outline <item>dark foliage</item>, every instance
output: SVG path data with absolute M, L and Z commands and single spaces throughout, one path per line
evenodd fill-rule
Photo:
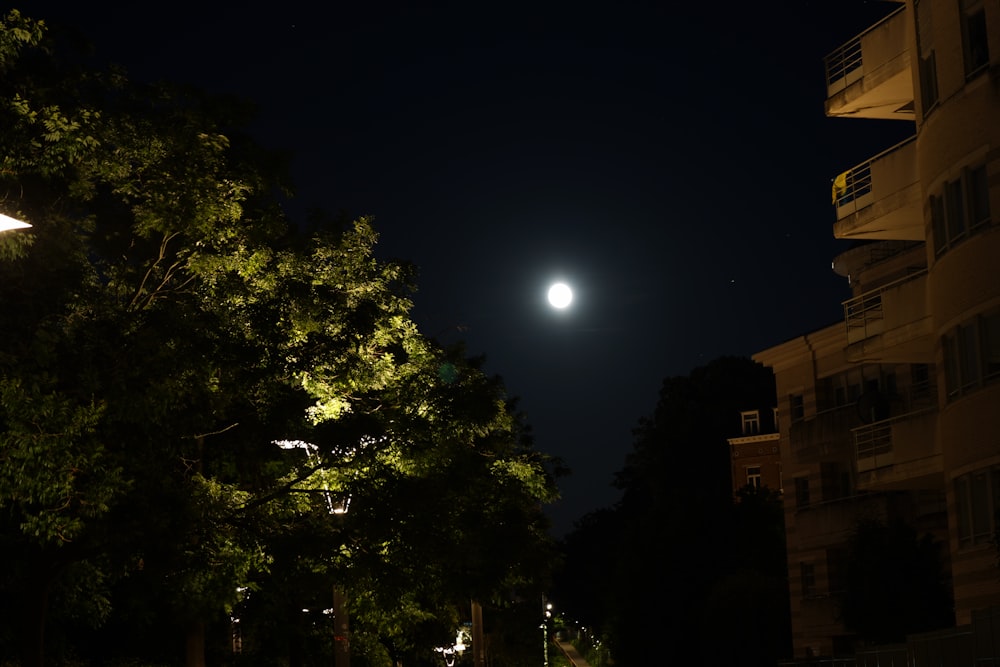
M 775 401 L 772 371 L 747 358 L 721 357 L 685 376 L 665 379 L 655 411 L 636 428 L 634 449 L 616 480 L 624 495 L 618 506 L 589 516 L 563 541 L 567 562 L 559 581 L 569 614 L 579 614 L 609 639 L 617 665 L 646 665 L 657 658 L 663 646 L 691 646 L 693 637 L 710 649 L 690 658 L 694 664 L 772 664 L 790 650 L 783 520 L 780 496 L 767 490 L 745 490 L 734 500 L 729 472 L 728 438 L 740 433 L 739 412 L 756 408 L 766 413 Z

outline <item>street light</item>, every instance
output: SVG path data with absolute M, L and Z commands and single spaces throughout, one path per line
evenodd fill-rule
M 549 663 L 548 654 L 548 623 L 551 616 L 552 604 L 546 601 L 545 594 L 542 595 L 543 613 L 542 622 L 540 626 L 542 630 L 543 638 L 544 667 L 548 667 Z
M 0 232 L 16 229 L 32 227 L 30 224 L 0 213 Z

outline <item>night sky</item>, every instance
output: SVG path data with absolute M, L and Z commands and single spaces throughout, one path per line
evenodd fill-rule
M 560 483 L 564 498 L 548 510 L 559 536 L 586 512 L 611 505 L 618 496 L 611 483 L 632 445 L 632 428 L 654 408 L 661 382 L 724 355 L 749 355 L 840 319 L 848 283 L 831 271 L 831 259 L 849 246 L 832 238 L 831 178 L 913 133 L 911 123 L 824 118 L 823 56 L 896 7 L 888 2 L 709 3 L 565 4 L 467 3 L 412 7 L 383 3 L 303 3 L 294 0 L 252 8 L 213 3 L 134 3 L 123 8 L 45 0 L 17 5 L 26 16 L 74 26 L 93 42 L 100 57 L 121 64 L 136 80 L 167 79 L 253 100 L 260 110 L 252 132 L 265 147 L 293 151 L 297 198 L 289 207 L 297 216 L 312 208 L 374 217 L 381 257 L 408 260 L 420 268 L 413 315 L 424 333 L 446 343 L 465 341 L 470 354 L 485 355 L 487 372 L 501 375 L 533 427 L 537 449 L 563 458 L 574 473 Z M 545 304 L 545 290 L 553 279 L 566 280 L 576 292 L 572 308 L 557 312 Z

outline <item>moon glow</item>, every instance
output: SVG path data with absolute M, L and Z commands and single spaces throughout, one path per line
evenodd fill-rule
M 563 283 L 555 283 L 549 289 L 547 295 L 549 303 L 555 308 L 559 309 L 563 309 L 569 306 L 573 298 L 573 293 L 569 286 Z

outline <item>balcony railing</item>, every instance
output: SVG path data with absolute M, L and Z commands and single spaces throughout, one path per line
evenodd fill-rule
M 857 413 L 852 403 L 819 412 L 811 419 L 792 422 L 789 429 L 790 447 L 794 462 L 799 463 L 817 462 L 827 458 L 841 456 L 849 460 L 852 444 L 850 432 L 851 427 L 858 423 Z
M 839 212 L 843 208 L 847 208 L 849 204 L 854 204 L 851 208 L 856 211 L 859 207 L 856 203 L 872 193 L 872 178 L 871 165 L 874 158 L 856 166 L 851 169 L 836 176 L 833 181 L 833 202 Z M 865 205 L 871 202 L 866 201 Z
M 931 407 L 923 407 L 910 412 L 852 429 L 857 459 L 857 472 L 862 473 L 932 458 L 935 454 L 935 440 L 932 425 L 937 408 Z
M 836 176 L 832 181 L 832 202 L 835 208 L 837 221 L 833 234 L 838 238 L 865 238 L 889 240 L 924 240 L 924 234 L 920 192 L 916 167 L 915 137 L 911 137 Z
M 913 120 L 913 88 L 909 70 L 910 64 L 904 6 L 899 8 L 825 57 L 827 96 L 827 111 L 828 115 L 886 119 L 903 118 Z
M 916 319 L 921 319 L 926 316 L 926 309 L 923 305 L 923 289 L 914 282 L 926 275 L 928 270 L 924 269 L 913 274 L 891 282 L 846 301 L 843 304 L 848 343 L 854 343 L 881 334 L 886 330 L 905 325 Z
M 825 58 L 826 80 L 828 91 L 842 90 L 848 84 L 860 78 L 862 63 L 862 49 L 861 34 L 832 52 Z

